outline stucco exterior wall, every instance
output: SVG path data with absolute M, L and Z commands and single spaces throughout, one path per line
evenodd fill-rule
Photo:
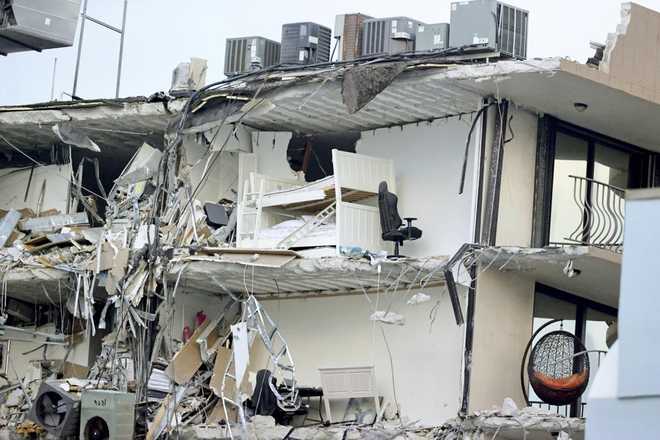
M 496 244 L 504 246 L 530 246 L 531 242 L 533 213 L 537 134 L 537 115 L 511 105 L 509 105 L 509 115 L 510 121 L 506 136 L 507 140 L 514 136 L 504 147 L 503 163 Z
M 521 408 L 524 404 L 520 382 L 520 368 L 523 352 L 532 332 L 534 291 L 534 281 L 510 272 L 501 272 L 495 269 L 484 272 L 479 276 L 476 297 L 474 343 L 472 355 L 472 371 L 470 387 L 470 411 L 489 409 L 494 405 L 500 406 L 504 398 L 511 397 Z

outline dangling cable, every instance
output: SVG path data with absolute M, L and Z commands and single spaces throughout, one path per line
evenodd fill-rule
M 469 156 L 469 152 L 472 135 L 477 124 L 481 117 L 488 108 L 495 103 L 490 103 L 483 106 L 476 114 L 473 120 L 468 134 L 466 143 L 463 163 L 459 191 L 459 195 L 462 195 L 464 191 L 466 172 L 467 168 L 467 164 Z

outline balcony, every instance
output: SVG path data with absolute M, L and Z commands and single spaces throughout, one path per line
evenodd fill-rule
M 589 178 L 570 175 L 573 186 L 573 199 L 581 214 L 581 218 L 577 219 L 575 228 L 566 239 L 567 243 L 592 246 L 607 249 L 617 253 L 623 253 L 623 239 L 625 215 L 625 190 L 621 188 Z

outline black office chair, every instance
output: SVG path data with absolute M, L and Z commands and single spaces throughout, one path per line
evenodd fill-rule
M 382 239 L 386 241 L 391 241 L 395 243 L 395 250 L 394 257 L 399 257 L 399 246 L 403 246 L 403 241 L 416 240 L 422 237 L 422 231 L 418 228 L 412 226 L 412 222 L 417 218 L 404 218 L 408 225 L 402 227 L 403 223 L 398 211 L 398 197 L 394 194 L 388 191 L 387 183 L 384 181 L 379 184 L 378 199 L 379 208 L 382 233 Z

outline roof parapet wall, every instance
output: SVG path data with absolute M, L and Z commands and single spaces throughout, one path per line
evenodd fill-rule
M 587 65 L 564 59 L 561 63 L 561 70 L 620 90 L 645 100 L 660 104 L 660 46 L 658 42 L 660 35 L 660 13 L 634 3 L 624 3 L 621 9 L 621 21 L 615 32 L 608 36 L 603 59 L 598 67 Z

